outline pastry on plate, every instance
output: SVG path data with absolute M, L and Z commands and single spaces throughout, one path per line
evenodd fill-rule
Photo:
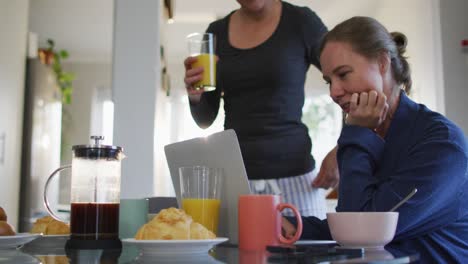
M 41 233 L 45 235 L 63 235 L 70 234 L 70 230 L 69 225 L 66 224 L 60 221 L 55 220 L 55 219 L 50 216 L 46 216 L 36 220 L 36 222 L 34 223 L 30 233 Z
M 16 234 L 12 226 L 10 225 L 5 221 L 0 221 L 0 236 L 12 236 Z
M 140 228 L 135 236 L 135 239 L 140 240 L 178 240 L 201 239 L 211 239 L 216 237 L 213 233 L 200 224 L 193 221 L 191 216 L 188 215 L 182 210 L 173 207 L 168 209 L 164 209 L 151 220 Z
M 0 207 L 0 221 L 5 221 L 5 222 L 7 221 L 7 217 L 6 213 L 2 207 Z
M 199 223 L 195 222 L 192 222 L 190 229 L 190 239 L 212 239 L 216 238 L 216 235 L 212 232 Z

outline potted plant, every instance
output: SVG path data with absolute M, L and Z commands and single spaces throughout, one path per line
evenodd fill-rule
M 47 40 L 48 47 L 44 49 L 39 49 L 39 57 L 42 63 L 51 66 L 55 74 L 57 83 L 60 88 L 61 93 L 62 97 L 62 103 L 67 104 L 71 104 L 71 99 L 73 87 L 72 83 L 76 76 L 72 73 L 64 71 L 61 63 L 62 59 L 66 59 L 70 56 L 66 50 L 55 51 L 55 42 L 51 39 Z

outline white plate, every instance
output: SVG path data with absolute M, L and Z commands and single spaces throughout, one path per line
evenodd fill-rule
M 43 238 L 55 238 L 64 239 L 64 238 L 68 239 L 70 235 L 68 234 L 64 235 L 42 235 Z
M 198 254 L 202 253 L 206 254 L 212 247 L 228 240 L 228 238 L 224 238 L 220 237 L 221 238 L 198 240 L 137 240 L 132 238 L 122 240 L 123 243 L 134 245 L 138 247 L 143 255 L 161 255 Z
M 3 249 L 7 249 L 16 248 L 25 244 L 41 236 L 39 235 L 41 234 L 20 233 L 17 234 L 13 236 L 0 236 L 0 248 Z
M 131 263 L 140 264 L 178 264 L 182 263 L 199 264 L 225 264 L 217 260 L 211 256 L 207 253 L 202 254 L 196 254 L 190 255 L 186 254 L 182 255 L 156 255 L 158 256 L 152 255 L 148 255 L 142 254 L 135 258 Z
M 336 241 L 332 240 L 299 240 L 295 242 L 295 245 L 324 245 L 333 244 L 337 244 Z
M 66 242 L 69 238 L 69 235 L 42 235 L 38 238 L 31 242 L 26 245 L 27 248 L 64 248 Z

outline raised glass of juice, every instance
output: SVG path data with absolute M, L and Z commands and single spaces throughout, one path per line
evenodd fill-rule
M 221 189 L 223 178 L 223 170 L 219 168 L 211 168 L 203 166 L 195 166 L 193 167 L 183 167 L 179 168 L 180 183 L 182 202 L 182 208 L 188 215 L 192 216 L 193 220 L 201 224 L 214 233 L 217 234 L 219 218 L 219 214 L 221 203 Z
M 187 36 L 188 48 L 189 52 L 189 56 L 197 58 L 197 61 L 192 64 L 192 68 L 199 67 L 205 68 L 202 74 L 203 78 L 194 85 L 194 89 L 206 91 L 212 91 L 216 89 L 216 72 L 215 37 L 212 33 L 192 33 Z

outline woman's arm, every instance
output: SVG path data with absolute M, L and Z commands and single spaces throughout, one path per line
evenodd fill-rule
M 214 91 L 210 92 L 206 92 L 201 95 L 199 102 L 194 102 L 189 99 L 190 106 L 190 110 L 193 118 L 199 127 L 206 128 L 210 126 L 215 120 L 218 113 L 220 101 L 221 93 L 219 87 Z
M 312 183 L 312 187 L 317 188 L 323 188 L 325 189 L 338 187 L 339 181 L 339 173 L 336 156 L 337 148 L 336 145 L 326 156 L 322 162 L 320 169 L 316 177 Z
M 300 239 L 325 240 L 332 240 L 328 225 L 327 220 L 322 220 L 312 216 L 307 217 L 302 217 L 303 231 L 301 235 Z M 293 237 L 296 232 L 296 228 L 297 224 L 295 217 L 282 217 L 282 223 L 283 235 L 288 238 Z
M 209 92 L 198 91 L 193 89 L 193 84 L 202 79 L 203 68 L 192 68 L 192 64 L 197 60 L 193 57 L 189 57 L 184 60 L 185 72 L 185 76 L 184 80 L 188 95 L 191 114 L 198 126 L 202 128 L 208 128 L 215 120 L 219 110 L 220 101 L 222 88 L 217 85 L 216 90 Z M 206 31 L 217 35 L 215 28 L 214 23 L 209 25 Z M 217 55 L 216 62 L 218 62 L 219 58 Z M 215 50 L 218 50 L 218 45 Z

